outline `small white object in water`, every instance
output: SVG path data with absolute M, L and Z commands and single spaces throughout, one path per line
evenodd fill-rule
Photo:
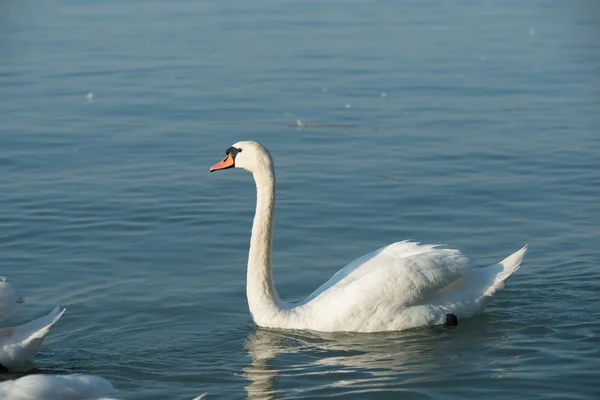
M 383 92 L 379 95 L 382 95 L 380 96 L 384 98 L 387 97 L 387 93 L 385 92 Z
M 534 28 L 530 28 L 529 32 L 530 34 L 530 36 L 535 36 L 535 30 Z
M 297 120 L 296 122 L 296 126 L 299 128 L 303 127 L 303 125 L 301 121 L 302 120 Z
M 89 92 L 86 96 L 88 102 L 91 102 L 89 103 L 93 102 L 93 93 L 91 92 Z
M 351 103 L 350 105 L 349 103 L 344 106 L 347 108 L 351 108 Z

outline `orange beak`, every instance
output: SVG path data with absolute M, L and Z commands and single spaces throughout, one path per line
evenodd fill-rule
M 217 171 L 215 170 L 220 170 L 234 167 L 234 160 L 231 154 L 227 154 L 227 155 L 222 161 L 217 163 L 210 168 L 210 172 Z

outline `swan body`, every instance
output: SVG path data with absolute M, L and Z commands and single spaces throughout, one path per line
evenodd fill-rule
M 57 306 L 47 315 L 21 325 L 14 327 L 9 327 L 0 329 L 0 365 L 10 369 L 19 369 L 32 360 L 34 356 L 39 350 L 46 335 L 64 313 L 66 309 L 60 310 Z
M 294 326 L 305 326 L 310 319 L 312 329 L 320 331 L 335 331 L 341 328 L 346 331 L 375 332 L 379 331 L 400 330 L 422 326 L 444 324 L 447 314 L 451 313 L 462 319 L 481 312 L 493 293 L 504 286 L 505 281 L 519 266 L 526 249 L 521 250 L 502 262 L 485 268 L 470 268 L 467 258 L 457 250 L 446 249 L 433 245 L 424 245 L 414 242 L 403 241 L 391 244 L 359 258 L 345 267 L 303 301 L 291 309 L 287 317 L 294 321 Z
M 111 400 L 103 396 L 112 394 L 117 391 L 108 380 L 97 376 L 81 374 L 61 375 L 55 375 L 35 374 L 25 376 L 15 380 L 6 381 L 0 383 L 0 398 L 7 400 L 29 400 L 33 399 L 48 400 Z
M 22 377 L 17 379 L 0 382 L 0 399 L 9 400 L 119 400 L 115 398 L 105 396 L 114 394 L 118 392 L 109 381 L 101 377 L 92 375 L 82 374 L 58 375 L 34 374 Z M 196 400 L 201 400 L 206 398 L 207 392 L 193 399 Z
M 286 303 L 279 298 L 273 282 L 271 261 L 273 220 L 275 203 L 275 178 L 272 158 L 267 149 L 257 142 L 243 141 L 235 144 L 227 150 L 225 159 L 212 167 L 211 171 L 232 168 L 242 168 L 252 172 L 257 187 L 257 202 L 250 243 L 247 274 L 247 294 L 250 311 L 256 324 L 262 327 L 288 329 L 304 329 L 327 332 L 345 331 L 370 332 L 401 330 L 423 326 L 443 324 L 448 313 L 464 318 L 482 312 L 493 295 L 519 267 L 526 251 L 526 246 L 498 263 L 484 268 L 473 268 L 461 251 L 407 241 L 394 243 L 363 256 L 348 264 L 303 301 L 296 303 Z

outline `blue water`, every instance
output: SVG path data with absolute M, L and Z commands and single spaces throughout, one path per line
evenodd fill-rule
M 15 284 L 27 303 L 8 324 L 16 324 L 47 312 L 55 304 L 68 307 L 36 358 L 38 368 L 100 375 L 112 381 L 123 399 L 190 399 L 208 390 L 210 399 L 356 398 L 389 399 L 599 398 L 600 290 L 600 7 L 594 1 L 416 2 L 376 1 L 103 1 L 3 1 L 0 5 L 0 272 Z M 278 199 L 275 225 L 274 272 L 279 294 L 288 301 L 303 298 L 351 260 L 385 244 L 406 238 L 461 249 L 478 265 L 492 264 L 529 243 L 530 249 L 519 272 L 495 298 L 486 314 L 462 321 L 457 329 L 429 329 L 369 335 L 268 331 L 254 327 L 245 298 L 245 266 L 256 191 L 250 174 L 235 170 L 208 174 L 208 170 L 237 140 L 258 140 L 269 148 L 276 163 Z M 342 124 L 354 127 L 286 127 L 300 119 L 304 124 Z

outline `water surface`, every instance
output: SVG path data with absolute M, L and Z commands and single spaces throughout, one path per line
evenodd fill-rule
M 68 308 L 35 360 L 39 368 L 101 375 L 112 381 L 124 399 L 189 399 L 206 391 L 214 398 L 371 398 L 375 399 L 596 398 L 600 395 L 597 372 L 600 361 L 599 263 L 600 181 L 600 46 L 597 42 L 600 11 L 596 2 L 530 2 L 258 1 L 250 2 L 138 1 L 84 2 L 53 0 L 3 2 L 0 8 L 0 272 L 16 284 L 28 303 L 10 322 L 15 324 L 45 313 L 56 303 Z M 478 266 L 494 263 L 528 243 L 530 248 L 522 267 L 483 315 L 462 321 L 457 329 L 435 328 L 371 335 L 268 331 L 253 326 L 245 299 L 245 268 L 255 192 L 251 177 L 243 171 L 207 172 L 232 143 L 247 139 L 260 141 L 270 149 L 276 162 L 278 198 L 274 248 L 275 280 L 281 297 L 300 300 L 352 259 L 388 243 L 405 239 L 444 244 L 464 251 Z M 357 125 L 352 128 L 288 128 L 294 122 Z

